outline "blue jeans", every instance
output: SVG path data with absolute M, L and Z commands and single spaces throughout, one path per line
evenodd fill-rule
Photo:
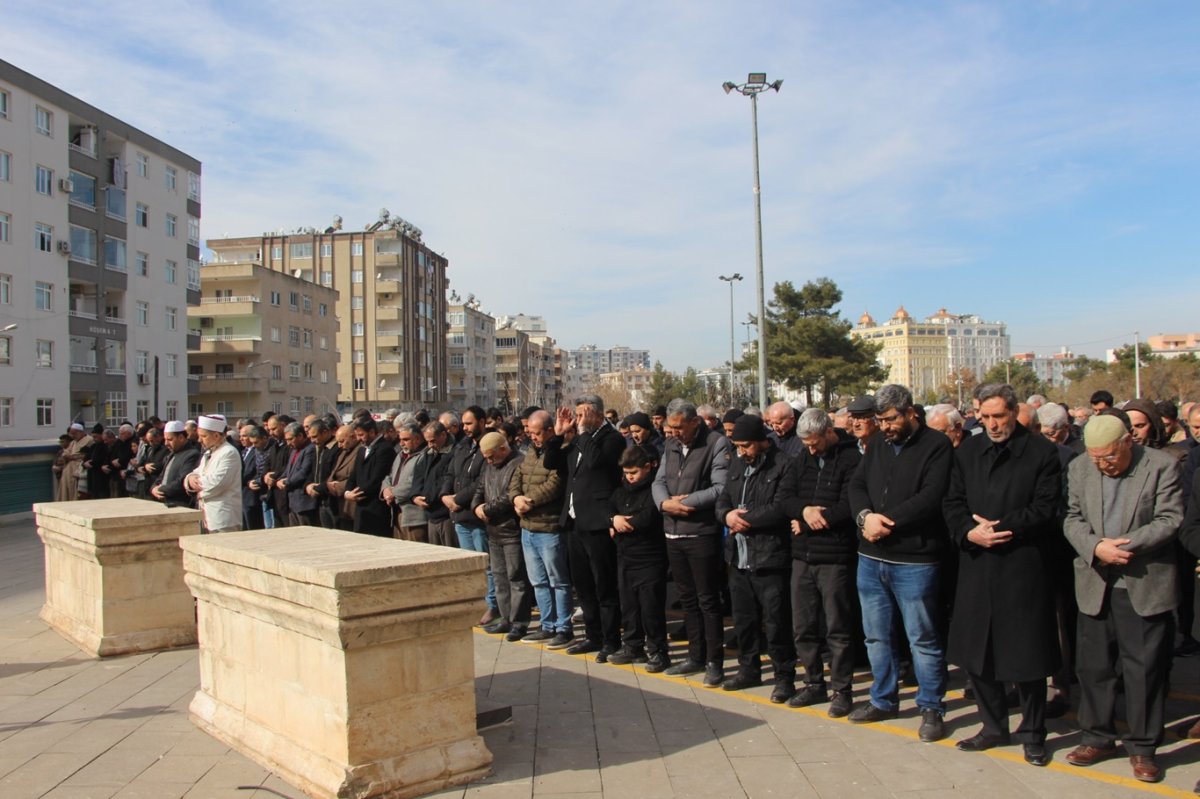
M 565 534 L 556 532 L 535 532 L 522 528 L 522 546 L 528 578 L 533 588 L 535 598 L 540 614 L 542 630 L 572 635 L 572 611 L 568 551 Z
M 881 710 L 892 711 L 898 709 L 898 659 L 893 639 L 898 613 L 910 646 L 918 688 L 916 703 L 919 708 L 944 711 L 944 697 L 947 678 L 944 646 L 938 631 L 939 572 L 937 564 L 895 564 L 860 556 L 857 577 L 867 649 L 874 679 L 870 691 L 870 702 Z
M 488 555 L 489 549 L 486 528 L 481 526 L 469 526 L 455 521 L 454 526 L 459 542 L 459 547 L 465 550 L 479 552 Z M 497 606 L 494 582 L 489 559 L 489 565 L 487 571 L 487 588 L 486 603 L 489 608 L 496 610 Z

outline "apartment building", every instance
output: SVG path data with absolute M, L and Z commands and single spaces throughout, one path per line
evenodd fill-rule
M 356 231 L 343 230 L 340 216 L 321 232 L 314 228 L 208 241 L 214 264 L 255 264 L 337 292 L 334 315 L 340 324 L 335 337 L 338 360 L 335 397 L 342 407 L 407 408 L 442 406 L 446 400 L 447 260 L 423 243 L 420 229 L 384 211 L 379 220 Z
M 878 324 L 869 313 L 864 313 L 850 335 L 883 345 L 877 356 L 879 362 L 889 370 L 887 382 L 901 384 L 909 388 L 918 399 L 928 392 L 935 392 L 948 378 L 949 350 L 946 327 L 928 322 L 919 322 L 901 305 L 890 319 Z
M 340 413 L 337 400 L 337 336 L 339 325 L 335 315 L 337 291 L 249 261 L 210 263 L 201 266 L 201 304 L 188 310 L 189 328 L 199 332 L 200 347 L 189 351 L 188 371 L 196 386 L 191 395 L 188 416 L 218 412 L 229 417 L 260 417 L 265 410 L 287 414 L 298 419 L 310 413 Z
M 447 397 L 449 407 L 461 410 L 473 404 L 487 409 L 497 404 L 495 344 L 496 321 L 491 315 L 480 309 L 480 303 L 472 297 L 464 302 L 452 292 L 448 315 L 447 348 Z
M 979 380 L 994 366 L 1008 359 L 1012 349 L 1005 322 L 989 322 L 974 314 L 952 314 L 942 307 L 938 312 L 927 317 L 925 322 L 942 326 L 946 332 L 948 352 L 948 368 L 950 373 L 957 373 L 964 368 L 971 369 Z
M 189 390 L 185 358 L 189 345 L 186 309 L 199 301 L 199 234 L 201 211 L 201 166 L 199 160 L 8 63 L 0 60 L 0 442 L 54 438 L 72 421 L 113 423 L 149 417 L 182 418 Z

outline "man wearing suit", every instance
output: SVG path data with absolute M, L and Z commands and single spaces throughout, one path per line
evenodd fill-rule
M 270 452 L 273 439 L 260 425 L 253 423 L 242 425 L 239 432 L 243 444 L 242 459 L 242 496 L 243 530 L 257 530 L 266 528 L 263 501 L 265 488 L 264 477 L 271 459 Z
M 1081 743 L 1065 757 L 1072 765 L 1087 766 L 1115 755 L 1115 712 L 1119 659 L 1124 686 L 1128 734 L 1121 736 L 1137 780 L 1156 783 L 1163 776 L 1154 755 L 1163 734 L 1167 677 L 1173 642 L 1173 612 L 1177 603 L 1177 572 L 1173 544 L 1183 517 L 1178 465 L 1172 456 L 1134 444 L 1119 417 L 1095 416 L 1083 430 L 1087 456 L 1074 459 L 1068 470 L 1068 506 L 1063 533 L 1076 551 L 1075 584 L 1079 610 L 1077 658 L 1081 697 L 1078 719 L 1082 733 Z
M 309 439 L 303 426 L 298 422 L 292 422 L 285 427 L 285 441 L 292 452 L 283 473 L 276 482 L 276 490 L 286 492 L 288 497 L 288 526 L 319 526 L 319 521 L 316 497 L 307 494 L 305 488 L 311 482 L 316 458 L 316 447 Z
M 334 526 L 332 518 L 327 511 L 326 495 L 321 490 L 333 470 L 339 450 L 335 441 L 335 434 L 329 418 L 325 416 L 312 421 L 307 429 L 316 450 L 313 472 L 309 483 L 304 486 L 305 494 L 315 501 L 317 512 L 317 519 L 320 526 L 330 528 Z
M 353 424 L 355 435 L 360 444 L 353 468 L 346 482 L 344 498 L 355 502 L 354 531 L 384 537 L 391 537 L 391 516 L 388 506 L 381 497 L 381 484 L 391 465 L 394 455 L 394 449 L 380 433 L 378 424 L 372 419 L 363 417 L 356 420 Z
M 567 484 L 559 528 L 568 531 L 569 564 L 571 579 L 584 614 L 585 637 L 564 650 L 569 654 L 597 653 L 596 660 L 602 663 L 620 648 L 621 613 L 618 589 L 616 547 L 608 532 L 612 515 L 608 501 L 623 476 L 618 462 L 626 445 L 623 437 L 604 417 L 604 401 L 596 395 L 583 395 L 576 400 L 574 413 L 570 408 L 559 408 L 555 422 L 555 436 L 546 442 L 543 466 L 550 470 L 567 470 Z
M 967 437 L 955 451 L 949 489 L 942 505 L 959 566 L 954 609 L 950 627 L 947 660 L 962 666 L 968 674 L 983 726 L 980 732 L 957 743 L 961 751 L 981 751 L 1010 742 L 1005 682 L 1017 683 L 1023 718 L 1013 737 L 1023 745 L 1025 761 L 1043 767 L 1050 761 L 1045 746 L 1046 677 L 1054 672 L 1058 655 L 1051 579 L 1046 564 L 1050 544 L 1058 535 L 1061 466 L 1055 445 L 1018 423 L 1018 401 L 1011 385 L 989 384 L 977 391 L 980 404 L 978 417 L 985 434 Z
M 166 424 L 164 431 L 167 447 L 171 450 L 162 472 L 151 489 L 152 496 L 169 507 L 194 507 L 194 499 L 184 490 L 183 479 L 198 466 L 201 454 L 199 447 L 193 444 L 187 434 L 183 423 L 179 421 L 171 421 Z

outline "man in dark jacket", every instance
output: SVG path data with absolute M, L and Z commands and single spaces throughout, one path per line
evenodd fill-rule
M 778 705 L 789 700 L 795 692 L 796 653 L 793 640 L 789 587 L 791 561 L 789 520 L 784 508 L 792 487 L 789 475 L 794 460 L 772 445 L 762 418 L 747 414 L 737 420 L 730 437 L 738 455 L 729 468 L 728 476 L 716 503 L 716 514 L 731 531 L 726 541 L 726 558 L 731 566 L 729 584 L 738 648 L 739 672 L 722 683 L 725 691 L 739 690 L 761 684 L 760 632 L 765 627 L 767 645 L 774 668 L 775 685 L 769 699 Z
M 671 432 L 652 489 L 656 504 L 663 513 L 669 563 L 684 613 L 688 640 L 688 657 L 665 671 L 672 676 L 705 672 L 704 684 L 710 688 L 718 685 L 724 680 L 723 619 L 720 593 L 723 580 L 722 534 L 723 524 L 716 514 L 716 501 L 724 487 L 731 457 L 731 445 L 726 437 L 704 425 L 693 403 L 676 398 L 667 406 L 667 426 Z
M 428 542 L 437 545 L 458 548 L 459 542 L 449 510 L 440 500 L 440 490 L 451 462 L 454 443 L 445 426 L 439 421 L 429 421 L 421 431 L 426 444 L 422 457 L 415 466 L 413 481 L 413 503 L 426 511 L 428 530 Z
M 795 431 L 805 448 L 789 472 L 793 484 L 785 503 L 785 510 L 791 520 L 791 595 L 795 644 L 798 658 L 805 670 L 805 685 L 789 702 L 790 707 L 803 707 L 825 701 L 828 697 L 824 676 L 820 632 L 823 627 L 830 656 L 830 686 L 834 694 L 827 714 L 834 719 L 845 716 L 851 711 L 854 658 L 854 633 L 857 613 L 854 582 L 857 553 L 857 533 L 849 504 L 849 483 L 861 459 L 856 438 L 833 427 L 823 409 L 808 409 L 799 418 Z
M 315 457 L 311 481 L 304 486 L 305 494 L 315 502 L 317 523 L 323 527 L 330 528 L 334 527 L 333 517 L 327 510 L 327 494 L 323 489 L 333 470 L 339 451 L 335 438 L 335 430 L 326 418 L 317 418 L 310 423 L 308 431 L 315 448 Z
M 200 448 L 190 441 L 185 431 L 183 423 L 178 421 L 170 421 L 164 427 L 166 444 L 170 451 L 162 472 L 151 489 L 151 495 L 169 507 L 195 507 L 194 498 L 184 490 L 183 479 L 196 468 L 199 463 L 201 455 Z
M 621 612 L 618 586 L 616 548 L 608 532 L 611 518 L 610 499 L 621 478 L 619 459 L 626 445 L 623 437 L 604 417 L 604 401 L 596 395 L 583 395 L 575 401 L 574 410 L 559 407 L 555 421 L 555 436 L 546 443 L 545 468 L 555 470 L 567 469 L 567 480 L 560 525 L 567 532 L 571 578 L 583 612 L 586 636 L 566 649 L 567 654 L 596 653 L 596 662 L 604 662 L 621 646 Z
M 270 459 L 264 479 L 267 490 L 264 495 L 267 510 L 270 512 L 267 523 L 269 527 L 284 527 L 288 525 L 288 493 L 275 488 L 275 482 L 284 472 L 291 457 L 293 450 L 285 441 L 286 426 L 296 420 L 282 414 L 276 414 L 266 421 L 266 430 L 274 441 L 274 445 L 267 453 Z
M 491 569 L 494 581 L 499 618 L 482 629 L 489 634 L 505 634 L 508 641 L 518 641 L 526 635 L 530 620 L 533 595 L 529 584 L 521 541 L 521 527 L 508 490 L 513 476 L 522 463 L 523 456 L 510 446 L 503 433 L 492 431 L 481 437 L 478 448 L 485 462 L 470 505 L 475 516 L 486 525 Z
M 285 442 L 291 451 L 286 467 L 276 482 L 276 490 L 286 492 L 288 497 L 288 526 L 319 526 L 319 518 L 317 508 L 317 498 L 308 494 L 305 489 L 311 483 L 316 459 L 316 447 L 309 439 L 303 426 L 298 422 L 292 422 L 285 427 Z
M 991 383 L 977 391 L 983 435 L 967 437 L 955 453 L 950 485 L 943 504 L 949 535 L 959 555 L 959 576 L 948 642 L 948 660 L 963 667 L 969 677 L 983 726 L 980 732 L 957 743 L 961 751 L 981 751 L 1010 742 L 1005 682 L 1017 683 L 1023 718 L 1013 737 L 1023 744 L 1025 761 L 1040 767 L 1050 762 L 1045 747 L 1046 678 L 1056 669 L 1058 658 L 1053 597 L 1047 565 L 1050 544 L 1058 535 L 1057 517 L 1061 501 L 1061 466 L 1056 446 L 1017 423 L 1018 399 L 1011 386 Z
M 873 675 L 869 701 L 848 715 L 852 723 L 868 723 L 898 716 L 898 666 L 893 636 L 901 626 L 909 641 L 918 688 L 916 700 L 922 719 L 918 736 L 926 743 L 944 738 L 944 696 L 947 677 L 943 642 L 939 629 L 939 562 L 947 535 L 941 505 L 948 484 L 953 448 L 949 438 L 920 424 L 910 390 L 891 383 L 880 388 L 873 399 L 879 431 L 868 443 L 862 462 L 850 481 L 849 500 L 860 532 L 857 580 L 867 649 Z
M 391 516 L 387 505 L 380 496 L 382 480 L 387 473 L 394 455 L 393 449 L 380 434 L 379 424 L 369 418 L 359 418 L 353 423 L 355 434 L 360 444 L 353 467 L 346 481 L 344 498 L 355 502 L 354 531 L 384 537 L 391 537 Z
M 479 451 L 478 443 L 484 432 L 485 411 L 477 406 L 471 406 L 464 411 L 461 418 L 462 439 L 456 444 L 439 493 L 440 500 L 448 510 L 453 521 L 460 548 L 471 551 L 489 553 L 486 528 L 474 514 L 470 506 L 484 461 Z M 487 579 L 486 609 L 479 622 L 481 626 L 494 622 L 499 616 L 497 608 L 493 575 L 489 568 Z

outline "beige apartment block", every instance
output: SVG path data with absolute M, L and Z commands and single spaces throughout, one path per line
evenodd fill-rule
M 237 252 L 225 249 L 223 261 L 205 264 L 201 269 L 201 300 L 188 313 L 188 326 L 199 334 L 200 346 L 189 352 L 189 373 L 196 385 L 190 400 L 189 417 L 204 413 L 219 413 L 229 417 L 260 417 L 265 410 L 288 414 L 298 419 L 310 413 L 337 412 L 338 324 L 335 313 L 338 292 L 284 272 L 268 269 L 256 261 L 257 252 L 245 251 L 239 261 Z
M 207 240 L 207 245 L 214 252 L 213 264 L 252 263 L 337 292 L 334 316 L 340 324 L 333 349 L 338 353 L 335 400 L 345 407 L 441 407 L 446 399 L 447 260 L 423 242 L 421 230 L 383 211 L 379 220 L 357 231 L 343 230 L 340 217 L 322 231 L 312 228 L 246 237 Z
M 158 502 L 129 498 L 39 503 L 33 505 L 39 535 L 44 544 L 46 600 L 40 615 L 47 624 L 94 657 L 134 653 L 194 644 L 196 640 L 194 604 L 184 581 L 180 539 L 200 535 L 201 511 L 184 508 L 167 508 Z
M 473 622 L 486 587 L 483 554 L 312 527 L 296 527 L 286 532 L 259 531 L 208 535 L 182 541 L 187 583 L 198 600 L 200 687 L 189 708 L 195 724 L 314 797 L 410 797 L 483 777 L 493 758 L 476 730 Z
M 869 313 L 864 313 L 856 327 L 849 334 L 882 345 L 877 357 L 879 362 L 889 370 L 887 382 L 900 384 L 909 388 L 918 399 L 927 393 L 937 391 L 947 378 L 949 367 L 949 349 L 945 327 L 928 322 L 916 322 L 902 305 L 892 317 L 878 325 Z
M 495 348 L 496 320 L 488 313 L 480 309 L 480 302 L 472 296 L 465 301 L 452 292 L 448 315 L 447 346 L 447 397 L 449 407 L 461 410 L 472 405 L 488 408 L 496 405 L 497 397 L 495 378 L 496 365 Z

